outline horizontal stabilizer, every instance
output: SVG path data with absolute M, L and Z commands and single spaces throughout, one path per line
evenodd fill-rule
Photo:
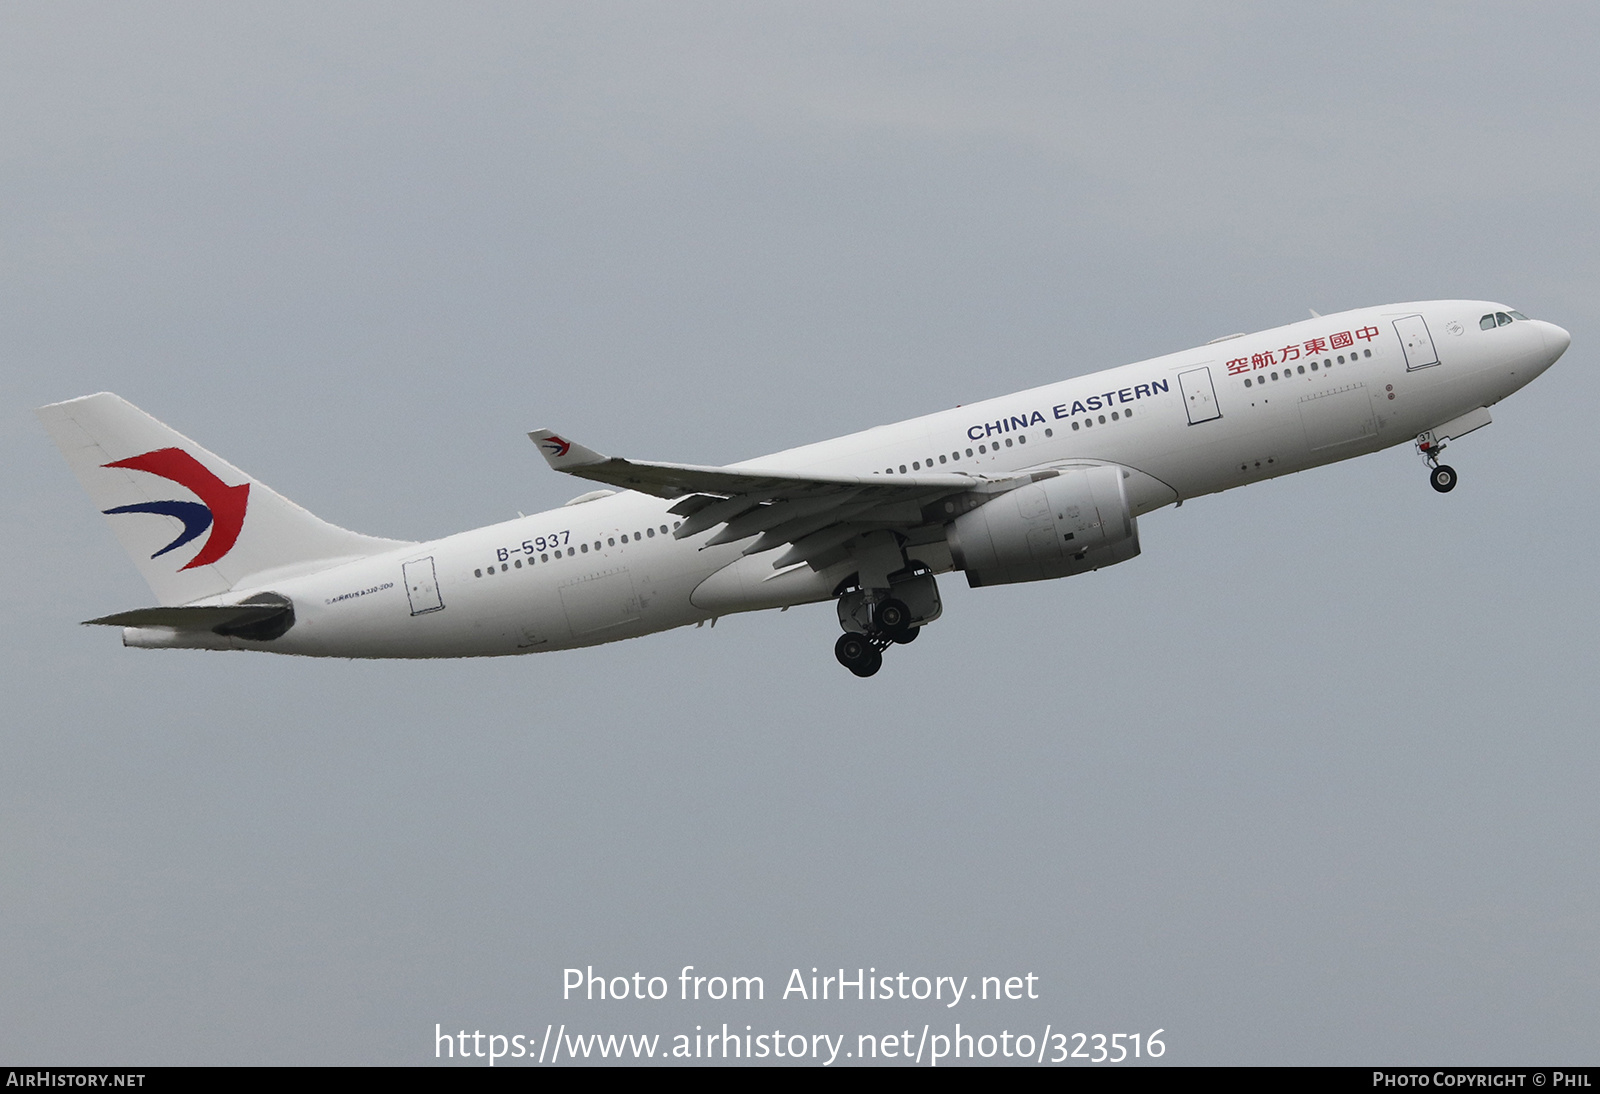
M 162 627 L 180 631 L 208 631 L 216 634 L 264 640 L 277 637 L 293 625 L 293 605 L 287 598 L 273 594 L 259 594 L 240 604 L 226 605 L 150 607 L 126 611 L 87 621 L 83 625 L 103 625 L 139 628 Z

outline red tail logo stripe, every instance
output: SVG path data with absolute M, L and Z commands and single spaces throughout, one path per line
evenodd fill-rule
M 156 450 L 103 465 L 108 468 L 120 468 L 146 472 L 172 481 L 190 490 L 212 513 L 212 521 L 210 535 L 196 556 L 180 569 L 185 570 L 211 564 L 226 556 L 235 544 L 242 529 L 248 503 L 249 483 L 230 487 L 188 453 L 175 447 Z

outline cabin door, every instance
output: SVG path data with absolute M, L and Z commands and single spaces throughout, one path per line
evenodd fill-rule
M 1221 417 L 1208 367 L 1203 366 L 1180 373 L 1178 377 L 1190 426 Z
M 1401 342 L 1407 364 L 1407 370 L 1412 371 L 1438 364 L 1439 359 L 1423 316 L 1413 315 L 1394 321 L 1394 326 Z
M 403 573 L 412 616 L 440 610 L 444 607 L 438 585 L 433 557 L 429 557 L 405 563 L 403 567 Z

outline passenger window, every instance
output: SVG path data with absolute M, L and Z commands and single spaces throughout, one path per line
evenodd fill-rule
M 609 546 L 616 546 L 616 541 L 614 537 L 608 537 L 607 542 Z
M 1077 421 L 1073 421 L 1071 428 L 1075 431 L 1079 430 L 1080 426 Z
M 1495 328 L 1496 324 L 1495 318 L 1493 314 L 1486 314 L 1480 318 L 1480 329 L 1485 330 L 1490 330 Z
M 480 579 L 483 575 L 482 569 L 475 569 L 475 577 Z
M 906 465 L 899 465 L 899 473 L 903 474 L 907 473 L 907 469 Z
M 1297 373 L 1302 375 L 1306 373 L 1306 369 L 1304 365 L 1297 366 Z
M 515 560 L 514 564 L 514 568 L 522 568 L 522 561 L 520 558 Z
M 1012 438 L 1007 437 L 1009 438 L 1005 438 L 1005 443 L 1006 447 L 1013 447 L 1013 442 Z
M 1277 372 L 1273 372 L 1270 374 L 1272 380 L 1275 381 L 1279 378 Z
M 669 530 L 667 525 L 663 524 L 660 528 L 660 532 L 664 535 L 668 534 Z
M 548 553 L 540 555 L 541 562 L 547 563 L 550 559 Z
M 1053 437 L 1053 429 L 1047 428 L 1045 431 L 1045 436 L 1048 438 Z
M 1310 365 L 1311 371 L 1317 371 L 1319 366 L 1314 360 Z
M 1244 386 L 1248 388 L 1252 386 L 1252 382 L 1250 378 L 1245 378 L 1244 382 Z
M 942 453 L 939 457 L 939 462 L 941 465 L 947 463 L 947 459 Z
M 974 455 L 972 448 L 967 448 L 965 451 L 966 456 L 970 458 Z
M 654 537 L 656 533 L 654 528 L 649 528 L 646 530 L 648 536 L 652 538 Z
M 1103 414 L 1098 416 L 1098 421 L 1101 425 L 1106 423 L 1106 418 Z
M 580 545 L 580 550 L 584 553 L 588 553 L 589 547 L 587 543 L 585 543 Z

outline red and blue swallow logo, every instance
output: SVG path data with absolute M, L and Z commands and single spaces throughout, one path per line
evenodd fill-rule
M 190 490 L 200 501 L 169 500 L 127 505 L 102 511 L 108 515 L 131 513 L 152 513 L 176 518 L 185 525 L 179 536 L 151 556 L 157 558 L 192 541 L 209 529 L 211 534 L 196 555 L 180 570 L 185 570 L 211 564 L 226 556 L 234 546 L 242 529 L 247 506 L 249 483 L 229 486 L 188 453 L 178 448 L 165 448 L 101 465 L 105 467 L 142 471 L 174 482 Z
M 557 458 L 567 456 L 572 443 L 552 434 L 541 442 L 542 446 L 546 448 Z

